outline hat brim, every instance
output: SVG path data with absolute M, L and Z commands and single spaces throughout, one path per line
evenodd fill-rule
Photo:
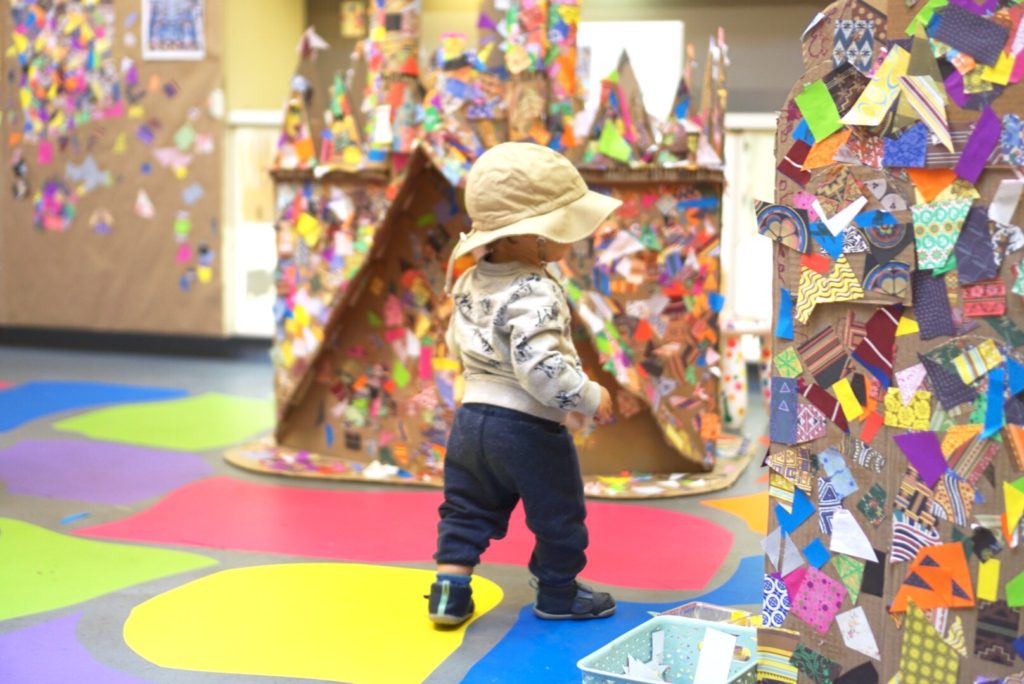
M 557 243 L 570 244 L 592 235 L 606 218 L 623 203 L 619 200 L 593 191 L 589 191 L 580 198 L 564 206 L 544 214 L 527 218 L 497 229 L 485 231 L 472 230 L 457 246 L 452 258 L 457 259 L 473 250 L 505 237 L 535 235 Z

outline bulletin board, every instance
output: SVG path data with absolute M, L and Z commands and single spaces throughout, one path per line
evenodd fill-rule
M 776 144 L 778 170 L 774 200 L 757 204 L 759 231 L 775 241 L 774 277 L 775 335 L 771 389 L 770 510 L 759 681 L 902 682 L 1019 681 L 1020 610 L 1024 605 L 1024 555 L 1018 540 L 1024 494 L 1024 400 L 1024 300 L 1021 182 L 1014 168 L 1023 165 L 1021 57 L 1021 7 L 995 12 L 998 3 L 842 0 L 823 9 L 803 33 L 805 73 L 781 109 Z
M 42 3 L 14 0 L 5 4 L 0 23 L 5 48 L 3 60 L 5 126 L 2 159 L 4 217 L 0 229 L 0 322 L 8 326 L 213 336 L 224 335 L 222 295 L 221 187 L 223 3 L 198 0 L 180 6 L 193 12 L 183 17 L 168 11 L 175 5 L 157 0 Z M 153 31 L 143 31 L 141 5 L 145 5 Z

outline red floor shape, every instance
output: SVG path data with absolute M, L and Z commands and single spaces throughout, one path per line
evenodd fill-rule
M 181 487 L 144 512 L 116 522 L 80 529 L 75 533 L 87 537 L 229 549 L 362 562 L 421 562 L 430 560 L 434 551 L 438 507 L 442 500 L 440 492 L 338 491 L 255 484 L 218 476 Z M 588 502 L 588 523 L 591 541 L 584 578 L 604 584 L 652 590 L 696 591 L 703 590 L 728 555 L 733 536 L 726 528 L 697 517 L 645 506 Z M 519 507 L 515 512 L 507 538 L 494 544 L 484 557 L 487 562 L 526 566 L 534 542 Z

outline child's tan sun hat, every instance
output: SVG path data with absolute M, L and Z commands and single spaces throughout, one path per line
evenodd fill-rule
M 535 235 L 557 243 L 570 244 L 591 235 L 610 214 L 621 205 L 621 201 L 589 190 L 581 175 L 569 160 L 561 154 L 547 147 L 531 143 L 506 142 L 493 147 L 478 158 L 468 174 L 465 195 L 465 204 L 472 222 L 472 231 L 463 233 L 451 256 L 449 271 L 456 260 L 475 249 L 505 237 L 525 235 Z

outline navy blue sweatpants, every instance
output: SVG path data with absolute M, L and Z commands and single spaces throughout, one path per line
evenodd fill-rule
M 563 425 L 513 410 L 485 404 L 466 404 L 458 409 L 449 439 L 445 463 L 444 502 L 440 508 L 438 549 L 434 559 L 441 564 L 476 566 L 492 539 L 502 539 L 506 534 L 510 515 L 518 502 L 523 501 L 527 524 L 537 540 L 528 568 L 543 586 L 559 587 L 571 584 L 585 565 L 588 534 L 584 521 L 586 514 L 580 466 L 571 435 Z

